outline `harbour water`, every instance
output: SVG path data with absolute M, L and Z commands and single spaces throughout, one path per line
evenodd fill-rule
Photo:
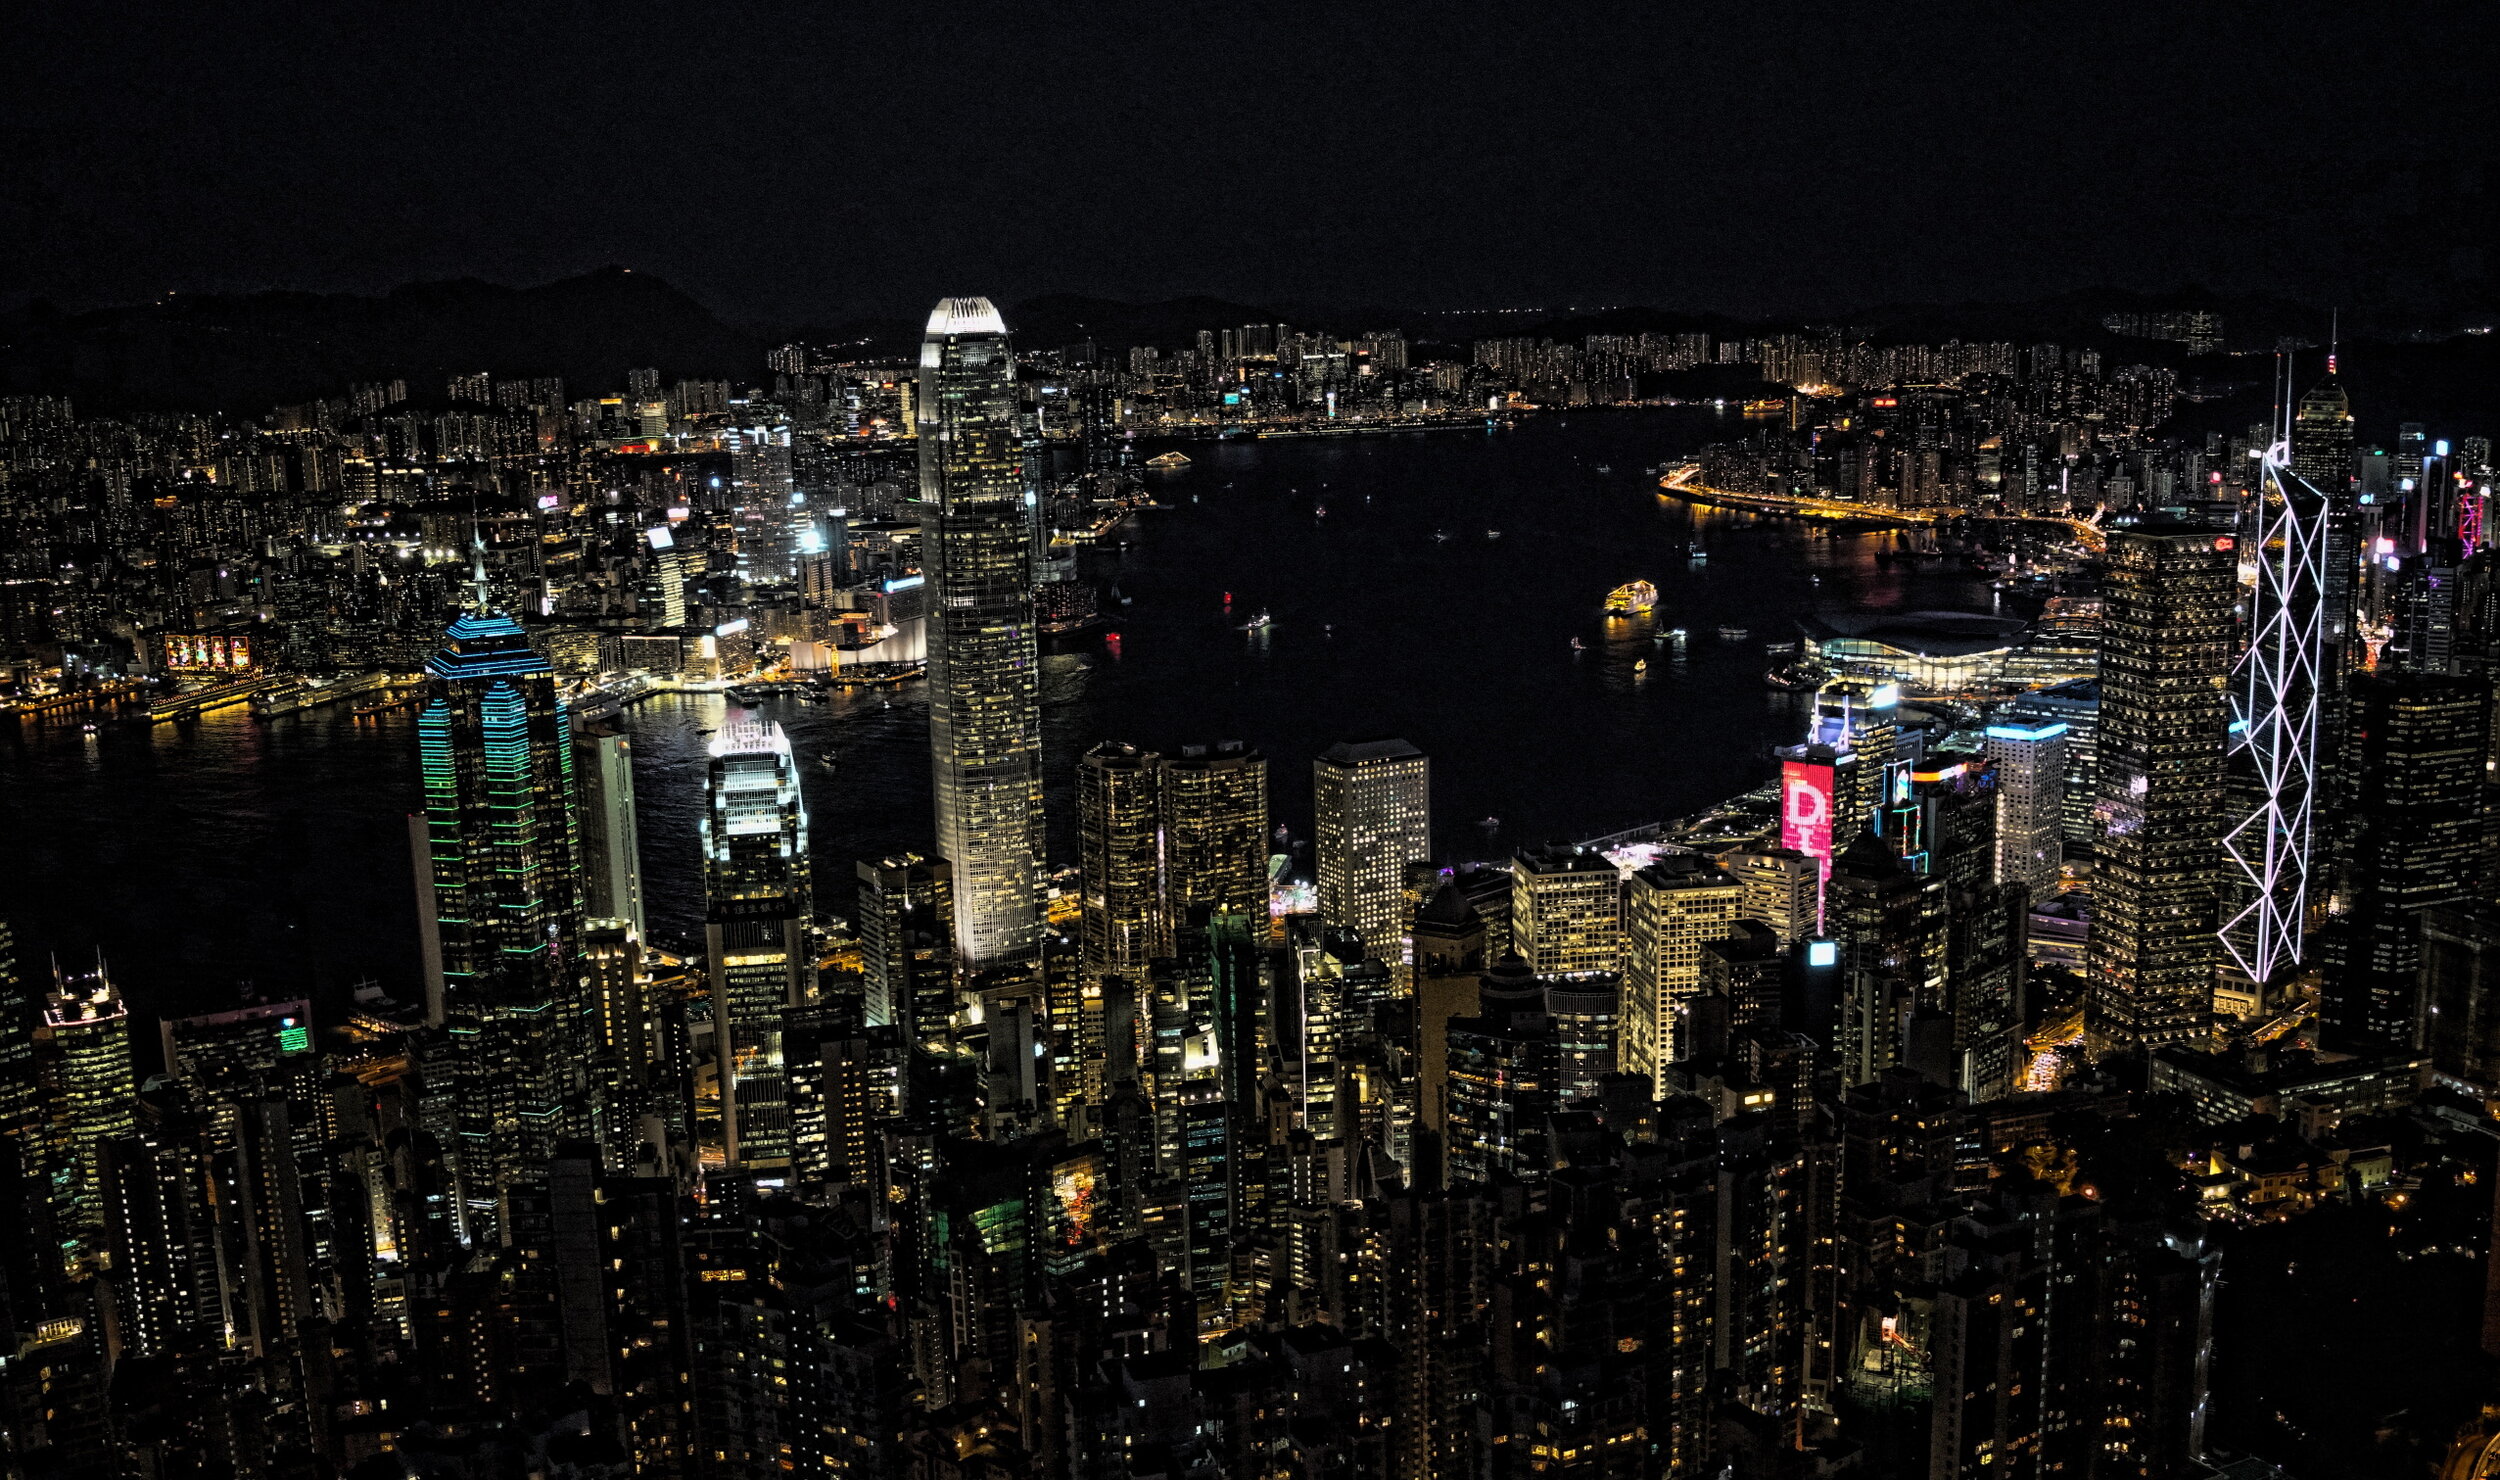
M 1793 738 L 1798 699 L 1765 688 L 1765 642 L 1793 639 L 1798 617 L 1837 608 L 1989 610 L 1986 582 L 1958 567 L 1875 556 L 1896 535 L 1818 536 L 1803 526 L 1694 509 L 1658 498 L 1646 469 L 1740 432 L 1734 413 L 1678 409 L 1540 416 L 1502 432 L 1188 444 L 1188 469 L 1155 477 L 1161 509 L 1137 513 L 1084 558 L 1085 569 L 1127 599 L 1105 603 L 1113 624 L 1045 657 L 1044 720 L 1055 863 L 1073 862 L 1075 758 L 1106 737 L 1158 747 L 1241 738 L 1269 756 L 1275 820 L 1308 837 L 1310 758 L 1339 739 L 1401 734 L 1432 756 L 1436 842 L 1444 859 L 1493 859 L 1522 844 L 1591 836 L 1696 811 L 1767 777 L 1766 747 Z M 335 1005 L 361 979 L 413 991 L 418 950 L 403 818 L 416 802 L 412 733 L 404 715 L 359 723 L 337 708 L 261 720 L 238 707 L 180 726 L 115 723 L 88 737 L 73 718 L 0 731 L 0 914 L 15 924 L 28 968 L 102 953 L 141 1012 L 203 1010 L 230 1002 L 237 982 Z M 804 758 L 818 887 L 826 909 L 847 909 L 855 859 L 930 846 L 926 706 L 918 684 L 846 692 L 831 703 L 767 702 Z M 706 735 L 733 706 L 718 696 L 658 696 L 629 709 L 654 935 L 680 946 L 700 936 L 696 841 Z M 1606 593 L 1638 577 L 1660 588 L 1654 614 L 1608 620 Z M 1687 630 L 1681 660 L 1656 631 Z

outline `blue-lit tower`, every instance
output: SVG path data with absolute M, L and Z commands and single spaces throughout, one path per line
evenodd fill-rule
M 443 648 L 426 663 L 430 681 L 417 721 L 424 810 L 413 822 L 429 1023 L 439 1031 L 419 1056 L 430 1120 L 457 1177 L 461 1231 L 474 1242 L 497 1228 L 506 1190 L 539 1175 L 558 1140 L 593 1132 L 584 1071 L 587 1042 L 580 976 L 584 912 L 572 739 L 551 670 L 516 621 L 481 605 L 450 624 Z

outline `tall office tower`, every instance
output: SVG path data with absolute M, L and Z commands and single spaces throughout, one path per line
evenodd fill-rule
M 1862 838 L 1837 860 L 1826 893 L 1827 928 L 1838 943 L 1841 989 L 1834 1045 L 1844 1084 L 1864 1084 L 1909 1061 L 1915 1051 L 1914 1032 L 1921 1009 L 1933 1006 L 1928 980 L 1930 950 L 1939 920 L 1932 910 L 1930 889 L 1892 851 L 1873 838 Z M 1932 1077 L 1943 1083 L 1950 1076 L 1939 1072 Z
M 1707 860 L 1689 855 L 1668 855 L 1631 875 L 1624 896 L 1622 1029 L 1619 1069 L 1649 1079 L 1659 1097 L 1666 1096 L 1665 1070 L 1682 1055 L 1680 1015 L 1700 990 L 1703 944 L 1734 934 L 1745 887 L 1735 878 Z
M 76 1241 L 76 1259 L 90 1264 L 103 1253 L 106 1224 L 102 1163 L 104 1143 L 134 1134 L 138 1107 L 126 1006 L 100 961 L 92 971 L 73 975 L 55 972 L 55 989 L 45 1005 L 44 1024 L 58 1071 L 59 1096 L 57 1117 L 60 1151 L 70 1173 L 57 1209 L 64 1239 Z
M 41 998 L 33 983 L 20 971 L 12 928 L 4 921 L 0 921 L 0 1139 L 12 1139 L 29 1148 L 45 1117 L 42 1105 L 41 1072 L 36 1052 L 36 1031 L 42 1015 Z
M 2423 1008 L 2420 986 L 2421 916 L 2430 909 L 2456 907 L 2476 898 L 2491 690 L 2483 678 L 2420 674 L 2360 675 L 2354 684 L 2351 897 L 2321 1011 L 2330 1047 L 2344 1050 L 2363 1042 L 2408 1049 L 2421 1043 Z
M 1899 685 L 1846 677 L 1828 682 L 1816 695 L 1816 710 L 1807 744 L 1826 746 L 1854 757 L 1854 768 L 1844 768 L 1837 776 L 1840 786 L 1833 796 L 1832 823 L 1835 852 L 1845 851 L 1859 833 L 1873 824 L 1876 814 L 1889 797 L 1904 760 L 1898 721 L 1900 693 Z
M 1162 903 L 1164 873 L 1161 841 L 1160 758 L 1133 745 L 1107 741 L 1091 749 L 1080 761 L 1077 780 L 1081 880 L 1080 929 L 1085 983 L 1092 984 L 1111 974 L 1142 984 L 1150 961 L 1171 951 Z
M 1721 856 L 1720 861 L 1742 889 L 1738 916 L 1767 925 L 1786 947 L 1812 934 L 1817 926 L 1821 869 L 1815 860 L 1794 848 L 1770 847 L 1736 851 Z
M 2098 738 L 2098 804 L 2101 828 L 2094 874 L 2096 907 L 2088 958 L 2093 991 L 2087 1031 L 2102 1051 L 2140 1051 L 2194 1039 L 2212 1010 L 2220 943 L 2215 933 L 2224 825 L 2225 692 L 2237 589 L 2234 540 L 2211 529 L 2164 521 L 2116 531 L 2109 538 Z
M 2232 687 L 2234 716 L 2229 747 L 2234 807 L 2224 839 L 2226 912 L 2221 934 L 2229 965 L 2258 1001 L 2279 972 L 2301 961 L 2308 904 L 2320 756 L 2321 701 L 2326 683 L 2329 501 L 2292 470 L 2289 437 L 2266 449 L 2253 508 L 2256 584 L 2249 603 L 2247 637 Z
M 2352 666 L 2357 572 L 2364 553 L 2358 547 L 2358 522 L 2353 490 L 2355 471 L 2354 423 L 2349 401 L 2330 355 L 2328 376 L 2299 400 L 2289 433 L 2289 464 L 2292 475 L 2323 498 L 2326 506 L 2325 581 L 2320 608 L 2329 693 L 2324 707 L 2330 719 L 2337 713 L 2343 672 Z
M 1563 1105 L 1599 1098 L 1604 1080 L 1618 1071 L 1621 1030 L 1621 977 L 1610 971 L 1543 981 L 1545 1011 L 1553 1024 L 1557 1048 L 1557 1095 Z
M 1995 881 L 2023 883 L 2034 900 L 2047 900 L 2058 894 L 2067 772 L 2067 726 L 2059 721 L 2036 725 L 1996 724 L 1985 730 L 1986 752 L 1995 771 L 1996 819 Z
M 1813 741 L 1774 750 L 1780 765 L 1780 846 L 1812 860 L 1817 880 L 1816 916 L 1819 920 L 1821 883 L 1828 876 L 1833 858 L 1869 823 L 1868 814 L 1852 812 L 1862 795 L 1860 757 L 1846 747 Z
M 1314 767 L 1315 854 L 1319 914 L 1326 923 L 1355 930 L 1375 957 L 1395 964 L 1403 961 L 1404 949 L 1399 939 L 1406 863 L 1431 857 L 1428 758 L 1402 739 L 1340 743 L 1318 758 Z
M 1167 929 L 1187 925 L 1196 909 L 1235 911 L 1263 923 L 1269 909 L 1267 776 L 1265 756 L 1235 740 L 1213 746 L 1187 745 L 1161 762 L 1161 797 Z
M 784 1013 L 805 1003 L 814 982 L 814 955 L 808 938 L 813 904 L 806 812 L 790 742 L 778 724 L 751 718 L 725 724 L 711 742 L 707 806 L 699 828 L 705 862 L 707 963 L 714 1012 L 725 1151 L 730 1166 L 785 1166 L 791 1154 L 791 1109 L 781 1041 Z
M 1552 1170 L 1550 1124 L 1560 1106 L 1561 1050 L 1553 1020 L 1547 1014 L 1543 984 L 1514 956 L 1483 976 L 1480 1013 L 1450 1020 L 1447 1029 L 1447 1098 L 1444 1116 L 1450 1181 L 1488 1183 L 1499 1175 L 1538 1179 Z
M 2099 686 L 2098 679 L 2080 679 L 2019 695 L 2006 709 L 2006 723 L 2036 729 L 2053 723 L 2066 726 L 2067 767 L 2062 815 L 2062 839 L 2066 858 L 2089 858 L 2096 843 Z
M 444 647 L 427 662 L 430 683 L 416 722 L 424 812 L 414 823 L 429 1024 L 450 1029 L 447 1054 L 438 1059 L 455 1083 L 435 1086 L 455 1121 L 436 1128 L 460 1179 L 464 1225 L 475 1238 L 509 1186 L 536 1176 L 559 1138 L 588 1128 L 578 1124 L 588 1036 L 579 978 L 583 915 L 573 742 L 549 666 L 530 646 L 518 622 L 480 606 L 450 624 Z
M 731 455 L 733 492 L 736 506 L 736 547 L 741 574 L 750 585 L 780 585 L 794 580 L 797 521 L 789 428 L 775 423 L 732 426 L 725 433 Z
M 688 584 L 700 567 L 697 562 L 698 552 L 679 543 L 675 533 L 667 524 L 650 527 L 644 537 L 650 553 L 645 557 L 645 572 L 636 610 L 642 627 L 677 629 L 689 624 Z
M 1039 963 L 1044 845 L 1034 583 L 1013 368 L 1005 324 L 986 298 L 948 298 L 929 317 L 922 347 L 916 408 L 923 553 L 930 592 L 927 665 L 938 852 L 952 868 L 958 965 L 968 976 L 994 967 Z
M 864 1023 L 871 1027 L 895 1027 L 908 1049 L 945 1045 L 956 1010 L 954 947 L 956 936 L 951 868 L 945 862 L 904 854 L 856 864 L 859 887 L 857 917 L 865 980 Z
M 1623 954 L 1621 870 L 1603 854 L 1568 844 L 1518 850 L 1513 863 L 1512 946 L 1539 975 L 1554 976 L 1621 969 Z
M 647 938 L 630 740 L 620 733 L 582 732 L 576 738 L 581 794 L 580 815 L 586 916 L 591 918 L 621 920 L 630 924 L 637 940 Z

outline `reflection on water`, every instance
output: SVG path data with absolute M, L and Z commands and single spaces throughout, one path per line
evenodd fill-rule
M 1433 756 L 1437 839 L 1446 857 L 1496 857 L 1518 844 L 1591 835 L 1698 809 L 1761 780 L 1766 747 L 1790 738 L 1797 701 L 1765 689 L 1763 643 L 1793 638 L 1795 619 L 1816 607 L 1988 608 L 1984 583 L 1932 563 L 1875 559 L 1892 535 L 1837 538 L 1658 500 L 1637 470 L 1729 434 L 1708 411 L 1591 414 L 1490 435 L 1191 445 L 1192 468 L 1084 560 L 1089 573 L 1120 588 L 1116 635 L 1087 638 L 1044 659 L 1045 740 L 1054 858 L 1073 859 L 1073 765 L 1084 747 L 1106 737 L 1159 746 L 1239 737 L 1268 753 L 1277 819 L 1307 835 L 1310 757 L 1343 738 L 1401 733 Z M 126 988 L 146 1008 L 222 1003 L 238 979 L 336 1002 L 360 978 L 410 990 L 417 970 L 404 817 L 416 800 L 407 720 L 359 723 L 327 710 L 262 723 L 238 708 L 180 727 L 112 726 L 90 739 L 72 721 L 0 733 L 0 906 L 33 950 L 84 956 L 101 945 Z M 820 893 L 829 908 L 848 907 L 854 860 L 929 845 L 925 697 L 910 685 L 849 692 L 824 705 L 769 701 L 803 758 Z M 659 696 L 630 710 L 654 932 L 683 943 L 699 934 L 698 814 L 706 737 L 732 706 L 718 696 Z M 1604 594 L 1634 577 L 1658 584 L 1659 608 L 1640 618 L 1605 618 Z M 1686 628 L 1682 656 L 1658 634 Z

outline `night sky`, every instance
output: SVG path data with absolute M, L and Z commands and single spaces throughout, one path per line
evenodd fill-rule
M 1631 303 L 1752 313 L 2030 297 L 2093 284 L 2454 305 L 2487 302 L 2493 26 L 2481 6 L 2284 5 L 1422 5 L 1363 0 L 1321 5 L 303 5 L 240 1 L 185 9 L 96 3 L 15 8 L 0 69 L 0 307 L 36 294 L 75 308 L 185 291 L 287 287 L 365 291 L 440 276 L 532 283 L 614 262 L 661 274 L 733 318 L 793 323 L 922 303 L 945 292 L 1080 292 L 1143 299 L 1205 291 L 1254 302 L 1464 307 Z

